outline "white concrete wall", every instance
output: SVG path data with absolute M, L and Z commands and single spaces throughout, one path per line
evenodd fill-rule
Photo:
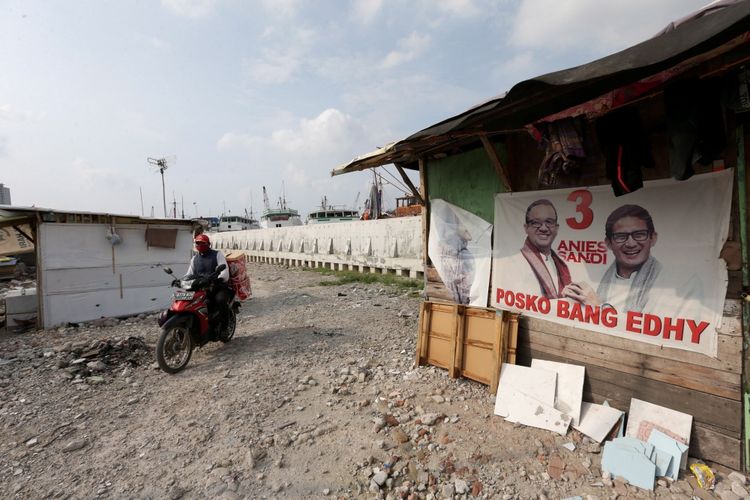
M 131 315 L 165 308 L 171 300 L 170 277 L 154 264 L 172 267 L 178 277 L 187 270 L 191 256 L 192 234 L 190 225 L 150 225 L 154 228 L 178 228 L 176 249 L 148 247 L 145 240 L 145 225 L 117 225 L 116 230 L 123 242 L 113 247 L 105 237 L 108 224 L 42 223 L 39 227 L 39 246 L 41 253 L 39 290 L 42 294 L 42 327 L 49 328 L 70 322 L 80 322 L 106 317 Z
M 250 260 L 300 266 L 325 267 L 340 270 L 358 270 L 362 272 L 378 272 L 419 277 L 423 275 L 421 216 L 378 220 L 345 222 L 217 233 L 211 233 L 212 247 L 226 251 L 241 252 L 249 256 Z

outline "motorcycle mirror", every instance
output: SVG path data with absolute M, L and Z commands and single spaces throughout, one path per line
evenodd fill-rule
M 216 270 L 219 272 L 222 272 L 225 268 L 226 270 L 226 265 L 224 264 L 220 264 L 217 268 Z
M 165 273 L 170 274 L 171 276 L 172 272 L 172 269 L 168 267 L 167 267 L 163 269 Z

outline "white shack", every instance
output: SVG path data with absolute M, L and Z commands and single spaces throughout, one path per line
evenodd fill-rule
M 157 310 L 166 306 L 171 296 L 170 279 L 160 268 L 172 267 L 178 275 L 186 270 L 191 256 L 192 238 L 195 222 L 190 220 L 141 218 L 136 216 L 64 211 L 43 208 L 2 206 L 0 210 L 0 228 L 12 227 L 29 234 L 24 234 L 34 245 L 37 280 L 37 306 L 36 327 L 51 328 L 62 324 L 82 322 L 107 317 L 127 316 Z

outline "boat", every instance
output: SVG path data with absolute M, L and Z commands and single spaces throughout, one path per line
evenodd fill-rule
M 277 204 L 277 208 L 271 208 L 268 199 L 266 188 L 263 186 L 264 207 L 265 207 L 260 219 L 260 228 L 270 228 L 302 225 L 302 221 L 297 210 L 289 208 L 286 203 L 285 197 L 280 197 Z
M 415 195 L 404 195 L 406 196 L 396 198 L 396 208 L 393 214 L 394 217 L 400 217 L 421 215 L 422 211 L 422 207 L 418 199 Z
M 222 215 L 219 220 L 218 228 L 218 232 L 235 231 L 254 229 L 260 228 L 259 222 L 246 213 L 246 216 Z
M 327 198 L 324 196 L 322 200 L 320 208 L 308 214 L 306 224 L 311 225 L 309 224 L 331 223 L 353 221 L 359 220 L 360 216 L 357 210 L 348 209 L 341 206 L 335 206 L 327 204 Z

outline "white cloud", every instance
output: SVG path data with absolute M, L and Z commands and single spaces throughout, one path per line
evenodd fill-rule
M 323 111 L 317 117 L 310 119 L 303 118 L 299 120 L 295 128 L 284 128 L 273 131 L 268 137 L 232 132 L 225 133 L 217 142 L 218 151 L 228 151 L 232 149 L 244 149 L 250 151 L 264 150 L 269 148 L 281 153 L 288 158 L 296 157 L 303 158 L 308 158 L 313 156 L 334 154 L 342 149 L 347 149 L 361 137 L 365 135 L 364 128 L 358 121 L 336 109 L 331 108 Z
M 304 28 L 297 28 L 293 30 L 278 30 L 273 27 L 269 27 L 264 30 L 263 37 L 268 38 L 278 35 L 281 39 L 277 47 L 268 47 L 261 50 L 261 56 L 249 59 L 244 59 L 242 63 L 244 73 L 253 83 L 272 84 L 282 84 L 291 80 L 301 67 L 305 57 L 314 45 L 317 37 L 316 30 Z
M 522 0 L 512 25 L 509 41 L 513 45 L 556 51 L 582 49 L 594 50 L 604 53 L 625 48 L 652 36 L 674 18 L 674 12 L 682 12 L 686 14 L 703 4 L 706 0 L 663 0 L 656 2 L 649 0 L 631 0 L 627 2 L 604 2 L 600 0 L 578 0 L 574 2 L 554 0 Z
M 30 117 L 28 113 L 18 110 L 9 104 L 0 104 L 0 120 L 3 120 L 11 122 L 24 122 Z
M 399 50 L 392 51 L 386 56 L 382 62 L 383 68 L 390 68 L 410 61 L 421 55 L 429 47 L 431 40 L 430 35 L 423 35 L 413 32 L 408 37 L 398 41 Z
M 217 149 L 220 151 L 228 151 L 234 149 L 243 149 L 252 150 L 257 147 L 261 147 L 263 144 L 263 140 L 259 137 L 236 132 L 226 132 L 217 142 Z
M 3 136 L 0 136 L 0 158 L 3 158 L 8 156 L 7 137 Z
M 513 54 L 510 58 L 502 60 L 500 65 L 492 70 L 492 77 L 493 81 L 506 82 L 506 85 L 511 85 L 515 83 L 537 75 L 540 71 L 536 64 L 533 52 L 529 51 L 524 51 Z
M 149 35 L 141 32 L 135 32 L 133 35 L 136 41 L 148 45 L 157 50 L 165 50 L 170 47 L 168 43 L 162 39 L 158 37 L 153 35 Z
M 205 17 L 212 13 L 217 2 L 217 0 L 161 0 L 162 5 L 176 15 L 195 19 Z
M 82 157 L 77 157 L 71 162 L 72 172 L 72 176 L 80 186 L 81 183 L 86 187 L 95 187 L 98 183 L 103 182 L 110 184 L 113 179 L 119 176 L 119 172 L 115 169 L 107 167 L 95 167 L 90 164 L 88 160 Z
M 474 0 L 435 0 L 435 6 L 442 11 L 453 16 L 469 18 L 467 17 L 475 17 L 481 13 L 481 9 L 475 4 Z
M 265 10 L 273 14 L 289 17 L 293 16 L 297 13 L 300 4 L 300 0 L 260 0 Z
M 297 129 L 278 130 L 272 134 L 272 142 L 277 148 L 292 152 L 300 152 L 304 154 L 330 154 L 348 146 L 357 138 L 362 136 L 364 131 L 362 125 L 351 117 L 336 109 L 331 108 L 325 110 L 313 119 L 301 119 Z
M 383 4 L 383 0 L 356 0 L 352 7 L 352 14 L 355 19 L 361 23 L 368 24 L 374 20 L 382 9 Z
M 292 77 L 300 65 L 301 61 L 299 55 L 292 50 L 282 52 L 270 49 L 264 51 L 262 58 L 258 58 L 243 61 L 244 70 L 247 76 L 254 82 L 266 84 L 280 84 L 288 82 Z

